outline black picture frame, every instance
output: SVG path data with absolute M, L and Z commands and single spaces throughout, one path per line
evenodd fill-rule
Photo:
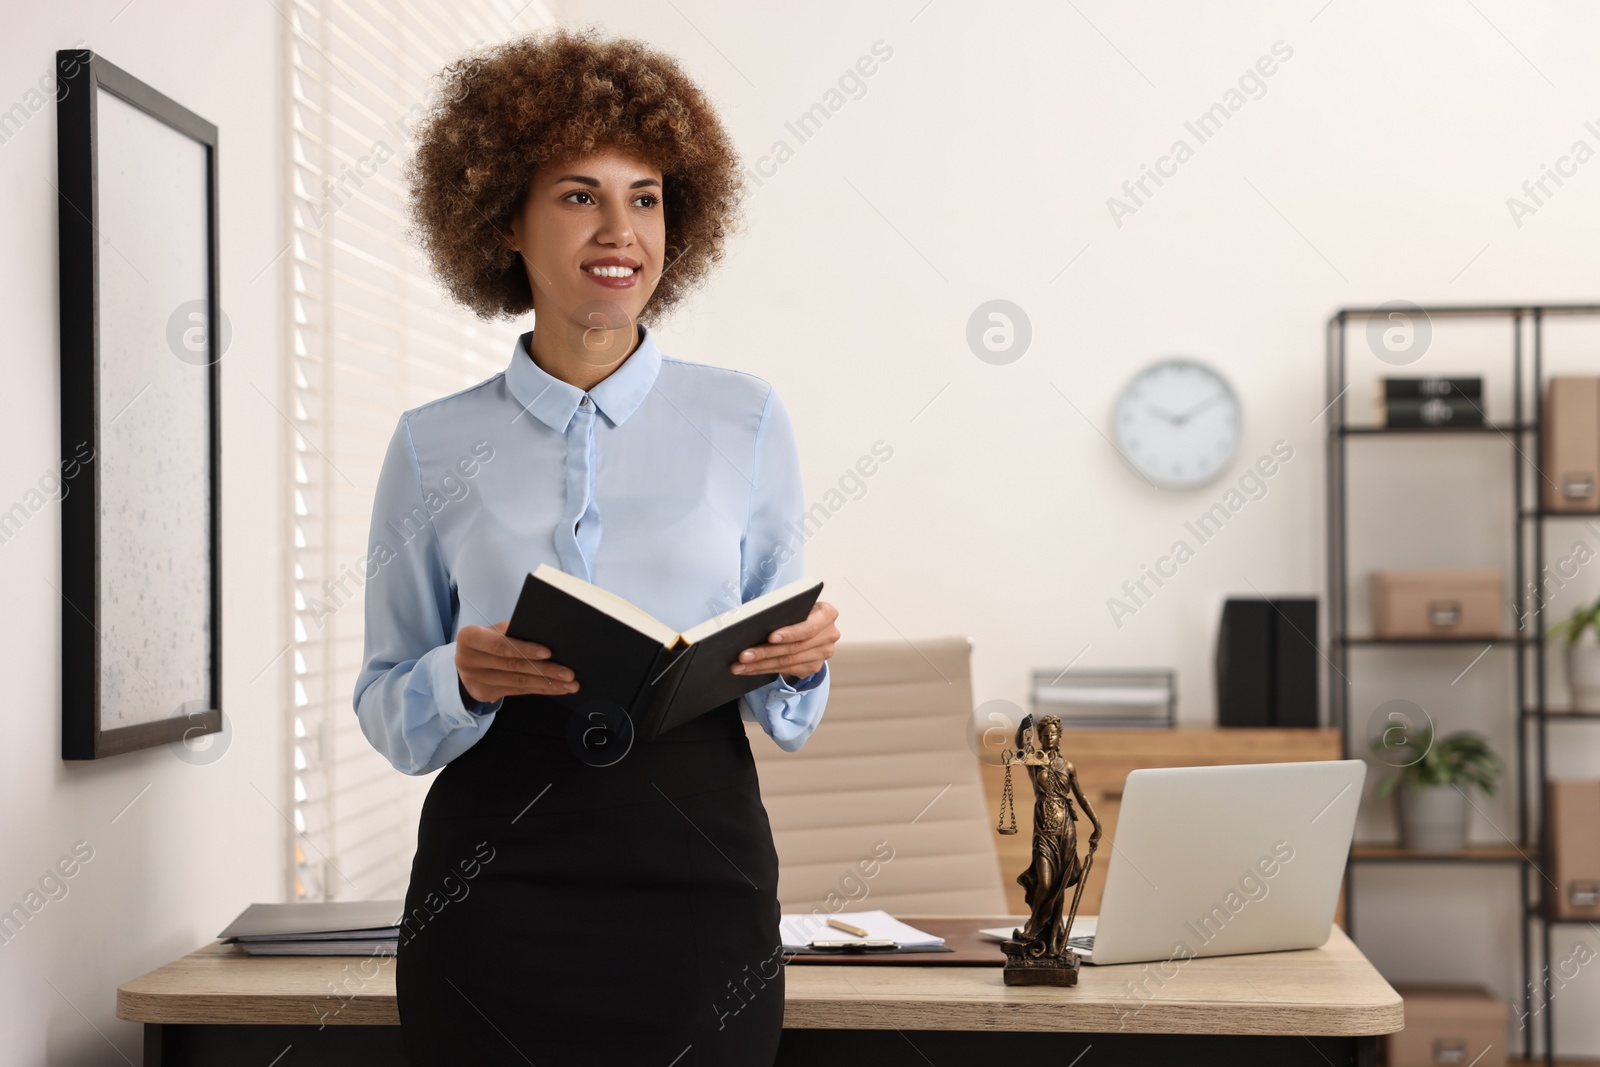
M 220 358 L 224 344 L 219 300 L 217 127 L 86 48 L 57 51 L 62 510 L 62 759 L 95 760 L 221 731 Z M 147 373 L 150 381 L 137 395 L 127 388 L 129 374 Z M 197 283 L 204 290 L 174 304 L 172 292 L 190 293 Z

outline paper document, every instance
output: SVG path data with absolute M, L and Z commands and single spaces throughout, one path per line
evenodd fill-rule
M 805 947 L 814 940 L 837 941 L 865 940 L 827 924 L 827 918 L 832 918 L 867 931 L 867 939 L 890 939 L 903 946 L 920 946 L 943 945 L 944 939 L 900 922 L 883 910 L 828 915 L 808 913 L 782 914 L 780 924 L 780 936 L 785 949 Z
M 1095 935 L 1098 916 L 1080 916 L 1075 917 L 1067 936 L 1072 938 Z M 1015 930 L 1020 928 L 1021 923 L 1015 927 L 979 928 L 978 933 L 998 941 L 1003 941 L 1011 938 Z

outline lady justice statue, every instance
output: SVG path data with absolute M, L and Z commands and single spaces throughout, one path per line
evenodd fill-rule
M 1006 750 L 1002 756 L 1006 769 L 998 833 L 1017 833 L 1010 769 L 1013 764 L 1026 766 L 1035 794 L 1031 864 L 1016 878 L 1032 911 L 1025 927 L 1001 944 L 1007 958 L 1003 976 L 1006 985 L 1076 985 L 1079 966 L 1078 956 L 1065 943 L 1102 830 L 1100 822 L 1082 791 L 1073 765 L 1059 754 L 1062 723 L 1057 716 L 1042 716 L 1036 724 L 1030 714 L 1019 724 L 1015 737 L 1015 750 Z M 1074 796 L 1093 826 L 1086 855 L 1081 862 L 1077 850 L 1076 817 L 1072 805 Z M 1039 744 L 1025 744 L 1025 734 L 1031 726 Z M 1063 916 L 1067 890 L 1072 890 L 1070 907 Z M 1008 806 L 1011 817 L 1010 827 L 1003 825 Z

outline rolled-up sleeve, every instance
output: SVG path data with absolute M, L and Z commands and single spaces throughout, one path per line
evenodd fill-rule
M 354 691 L 354 707 L 365 736 L 399 770 L 416 776 L 437 770 L 478 741 L 490 726 L 501 702 L 464 704 L 455 665 L 455 633 L 459 607 L 424 494 L 422 476 L 407 417 L 402 417 L 391 439 L 381 469 L 373 506 L 366 564 L 364 656 Z
M 749 516 L 741 546 L 742 600 L 747 601 L 804 576 L 804 514 L 803 487 L 793 427 L 786 407 L 774 388 L 769 391 L 756 437 Z M 784 751 L 797 751 L 821 722 L 830 686 L 827 662 L 814 673 L 791 685 L 781 674 L 773 681 L 742 696 L 744 717 L 758 723 Z

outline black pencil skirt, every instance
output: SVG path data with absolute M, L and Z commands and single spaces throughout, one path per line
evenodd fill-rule
M 543 697 L 508 698 L 483 739 L 440 771 L 424 802 L 396 962 L 397 1004 L 405 1043 L 412 1065 L 650 1065 L 654 1067 L 765 1067 L 775 1060 L 784 1012 L 784 984 L 777 895 L 778 860 L 737 702 L 731 702 L 650 742 L 628 738 L 627 724 L 571 711 Z

